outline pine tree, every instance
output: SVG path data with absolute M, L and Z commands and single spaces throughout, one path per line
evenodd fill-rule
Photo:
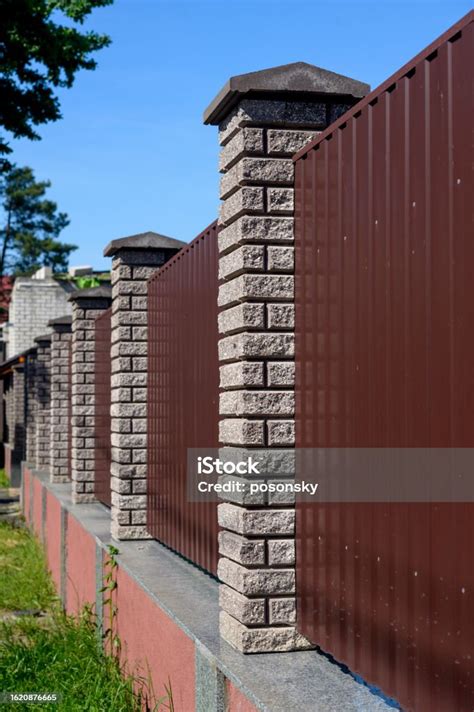
M 0 187 L 0 198 L 3 211 L 3 226 L 0 222 L 0 276 L 7 274 L 30 274 L 42 266 L 51 266 L 55 272 L 67 270 L 69 256 L 77 247 L 58 240 L 60 233 L 70 223 L 67 214 L 58 211 L 57 204 L 45 197 L 47 189 L 51 186 L 50 181 L 36 181 L 32 168 L 12 166 L 1 178 Z

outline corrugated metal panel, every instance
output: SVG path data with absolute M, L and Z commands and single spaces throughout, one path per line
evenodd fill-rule
M 213 223 L 149 280 L 148 346 L 148 529 L 153 536 L 214 575 L 217 569 L 217 512 L 215 503 L 190 503 L 186 497 L 186 461 L 188 448 L 218 448 L 218 392 L 217 265 L 217 223 Z
M 296 157 L 296 237 L 297 447 L 474 447 L 474 244 L 472 226 L 471 128 L 473 112 L 472 69 L 474 65 L 472 13 L 417 58 L 360 103 Z M 474 509 L 472 504 L 304 504 L 297 505 L 297 562 L 298 625 L 301 631 L 357 674 L 400 701 L 404 709 L 435 712 L 474 709 L 472 646 L 474 638 Z
M 95 450 L 95 492 L 97 499 L 107 506 L 111 507 L 111 416 L 110 412 L 111 408 L 111 321 L 112 309 L 110 308 L 95 319 L 95 419 L 96 427 Z

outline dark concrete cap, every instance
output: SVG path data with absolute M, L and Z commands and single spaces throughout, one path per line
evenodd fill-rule
M 61 317 L 53 319 L 48 322 L 48 326 L 72 325 L 72 316 L 70 315 L 66 315 Z
M 322 95 L 330 95 L 344 97 L 363 98 L 370 90 L 370 85 L 304 62 L 297 62 L 267 69 L 231 77 L 205 111 L 203 117 L 205 124 L 219 124 L 242 97 L 248 95 L 254 98 L 277 99 L 291 98 L 292 99 L 310 100 L 321 99 Z
M 37 343 L 44 342 L 51 342 L 52 337 L 51 333 L 49 333 L 37 337 L 33 340 Z
M 75 301 L 79 299 L 90 299 L 97 298 L 102 299 L 106 298 L 111 299 L 112 297 L 112 289 L 110 285 L 101 285 L 101 286 L 84 289 L 75 290 L 68 298 L 68 301 Z
M 139 249 L 152 249 L 167 250 L 165 249 L 179 250 L 188 243 L 150 231 L 142 233 L 117 239 L 110 242 L 106 247 L 104 251 L 104 255 L 109 257 L 115 255 L 119 250 L 124 249 L 130 250 Z
M 7 371 L 11 368 L 19 365 L 23 365 L 21 359 L 25 359 L 28 355 L 36 353 L 38 347 L 34 346 L 26 350 L 9 358 L 0 365 L 0 376 L 5 375 L 4 371 Z

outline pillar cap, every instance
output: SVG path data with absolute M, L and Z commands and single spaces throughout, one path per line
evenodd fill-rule
M 72 323 L 72 316 L 70 315 L 66 315 L 50 320 L 47 325 L 50 327 L 67 325 L 71 325 Z
M 36 343 L 47 342 L 51 342 L 52 338 L 51 332 L 47 334 L 41 335 L 35 338 L 34 340 Z
M 203 119 L 205 124 L 219 124 L 228 114 L 235 105 L 245 96 L 269 100 L 274 99 L 279 100 L 291 98 L 293 100 L 312 101 L 333 96 L 360 99 L 370 91 L 370 85 L 360 81 L 321 68 L 305 62 L 296 62 L 267 69 L 235 76 L 230 78 L 204 112 Z
M 156 233 L 152 231 L 145 232 L 134 235 L 113 240 L 107 245 L 104 251 L 104 256 L 110 257 L 115 255 L 118 251 L 123 249 L 130 250 L 140 249 L 141 250 L 148 250 L 152 249 L 161 250 L 167 250 L 171 249 L 175 251 L 183 248 L 187 243 L 181 241 L 167 236 Z
M 112 299 L 112 289 L 110 285 L 103 285 L 101 286 L 76 290 L 70 294 L 67 301 L 75 301 L 81 299 L 88 299 L 88 300 L 96 298 L 99 299 Z

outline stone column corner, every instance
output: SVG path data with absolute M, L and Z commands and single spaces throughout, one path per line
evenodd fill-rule
M 69 300 L 72 304 L 71 365 L 71 428 L 72 432 L 71 447 L 71 457 L 72 501 L 77 504 L 95 501 L 95 440 L 96 436 L 95 419 L 95 319 L 111 306 L 111 286 L 105 285 L 88 289 L 78 290 L 70 295 Z
M 71 400 L 71 361 L 72 315 L 66 315 L 49 321 L 48 325 L 52 330 L 51 353 L 51 396 L 50 417 L 51 421 L 50 436 L 50 481 L 56 483 L 69 482 L 71 477 L 70 467 L 71 457 L 70 449 L 72 436 L 71 419 L 72 415 Z
M 204 113 L 204 123 L 219 127 L 221 185 L 218 241 L 219 255 L 219 282 L 220 440 L 222 446 L 292 449 L 295 445 L 295 384 L 294 203 L 294 154 L 365 95 L 371 88 L 362 82 L 301 62 L 231 77 Z M 314 647 L 298 631 L 296 623 L 296 575 L 295 502 L 291 497 L 267 500 L 262 495 L 261 502 L 224 502 L 218 506 L 219 533 L 220 635 L 235 648 L 246 653 L 290 651 Z
M 178 252 L 187 243 L 151 231 L 114 240 L 105 248 L 104 255 L 112 258 L 112 319 L 111 446 L 111 535 L 117 540 L 150 538 L 147 529 L 147 436 L 148 304 L 148 280 L 160 267 Z
M 38 336 L 34 339 L 37 349 L 37 355 L 35 377 L 36 419 L 36 435 L 35 439 L 36 447 L 36 466 L 41 470 L 48 471 L 50 464 L 50 424 L 51 374 L 51 333 Z

